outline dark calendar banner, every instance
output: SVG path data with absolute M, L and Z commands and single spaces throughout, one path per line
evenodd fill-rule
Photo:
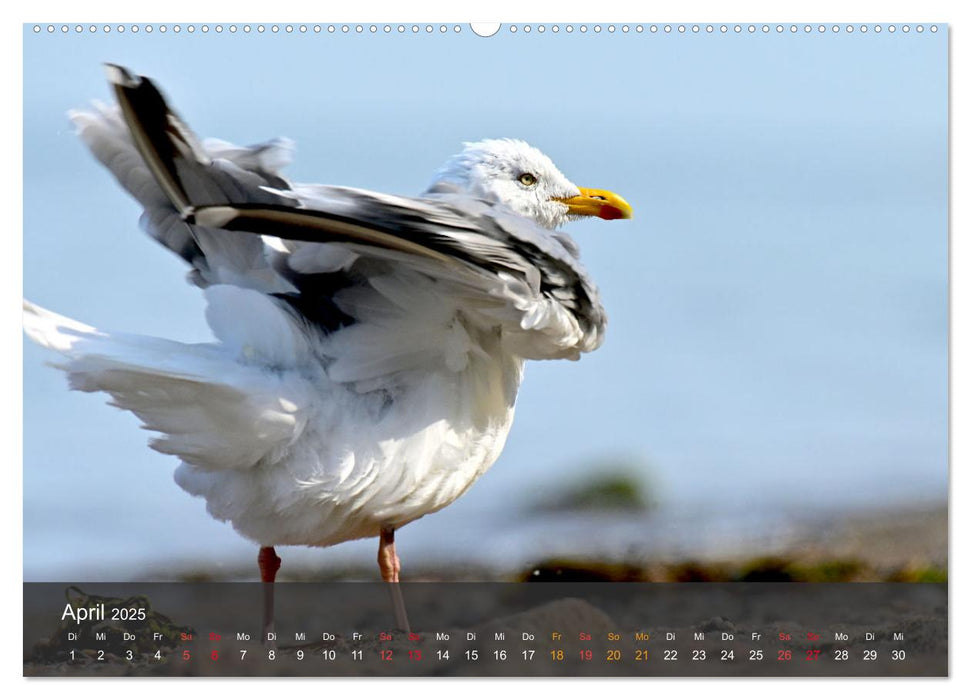
M 24 585 L 24 674 L 30 676 L 675 676 L 945 676 L 948 672 L 947 584 L 869 584 L 715 583 L 688 584 L 562 583 L 496 584 L 474 583 L 401 583 L 412 630 L 394 630 L 387 583 L 291 583 L 275 585 L 275 632 L 263 642 L 260 613 L 265 591 L 259 583 L 28 583 Z

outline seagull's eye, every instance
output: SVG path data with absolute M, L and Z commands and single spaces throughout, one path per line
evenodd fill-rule
M 527 172 L 521 173 L 518 178 L 518 181 L 525 186 L 529 187 L 535 185 L 537 182 L 537 177 L 531 173 Z

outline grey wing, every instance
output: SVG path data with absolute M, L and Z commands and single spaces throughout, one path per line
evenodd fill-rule
M 153 238 L 191 264 L 190 281 L 202 287 L 225 282 L 270 293 L 289 293 L 295 290 L 271 268 L 262 241 L 257 238 L 242 239 L 218 230 L 188 224 L 183 217 L 189 201 L 217 204 L 230 202 L 281 203 L 283 199 L 262 189 L 266 186 L 279 188 L 287 185 L 276 169 L 286 163 L 291 144 L 282 140 L 243 149 L 219 141 L 204 149 L 178 115 L 171 110 L 150 80 L 134 77 L 118 66 L 108 66 L 108 74 L 119 100 L 119 107 L 95 106 L 93 111 L 72 111 L 68 115 L 91 152 L 144 208 L 140 223 Z
M 606 320 L 596 289 L 578 261 L 576 246 L 563 234 L 548 232 L 497 203 L 479 200 L 445 188 L 418 199 L 336 187 L 290 185 L 277 171 L 288 158 L 285 146 L 242 149 L 218 141 L 203 147 L 150 81 L 113 66 L 108 70 L 121 110 L 74 116 L 83 138 L 128 191 L 142 203 L 151 235 L 191 263 L 197 284 L 235 284 L 274 295 L 339 345 L 342 338 L 357 339 L 344 353 L 336 347 L 334 356 L 360 354 L 361 347 L 378 348 L 385 356 L 369 364 L 359 356 L 349 378 L 358 381 L 407 364 L 394 354 L 428 358 L 432 341 L 462 345 L 465 330 L 499 336 L 511 352 L 527 358 L 575 357 L 600 345 Z M 418 338 L 411 347 L 403 340 Z
M 281 195 L 298 203 L 262 205 L 250 204 L 195 207 L 193 220 L 212 227 L 278 238 L 277 269 L 302 289 L 305 276 L 343 271 L 359 282 L 334 293 L 333 298 L 340 311 L 357 320 L 382 304 L 376 296 L 388 297 L 396 292 L 375 290 L 374 278 L 408 280 L 415 285 L 435 283 L 439 299 L 460 300 L 457 310 L 481 327 L 498 327 L 516 353 L 527 358 L 574 358 L 601 345 L 607 320 L 595 285 L 577 259 L 576 245 L 562 233 L 553 234 L 496 203 L 476 199 L 455 191 L 440 190 L 425 198 L 400 197 L 350 188 L 296 185 Z M 401 297 L 405 290 L 392 286 Z

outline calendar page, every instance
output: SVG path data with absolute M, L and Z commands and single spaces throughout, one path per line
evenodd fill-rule
M 948 25 L 941 23 L 527 23 L 100 23 L 24 24 L 23 161 L 24 444 L 23 675 L 32 677 L 231 676 L 948 676 Z

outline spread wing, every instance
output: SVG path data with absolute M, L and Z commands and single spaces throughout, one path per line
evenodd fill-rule
M 271 294 L 283 308 L 320 333 L 323 352 L 332 361 L 327 373 L 336 381 L 363 382 L 434 360 L 457 370 L 475 353 L 494 343 L 523 358 L 574 358 L 601 345 L 606 320 L 596 289 L 578 261 L 576 246 L 565 234 L 549 232 L 501 205 L 441 187 L 422 198 L 408 198 L 340 187 L 291 184 L 277 172 L 289 159 L 289 141 L 242 149 L 219 141 L 200 144 L 182 119 L 172 111 L 151 81 L 110 65 L 108 72 L 121 109 L 72 114 L 84 141 L 144 208 L 143 223 L 154 238 L 193 265 L 190 279 L 201 286 L 229 284 Z

